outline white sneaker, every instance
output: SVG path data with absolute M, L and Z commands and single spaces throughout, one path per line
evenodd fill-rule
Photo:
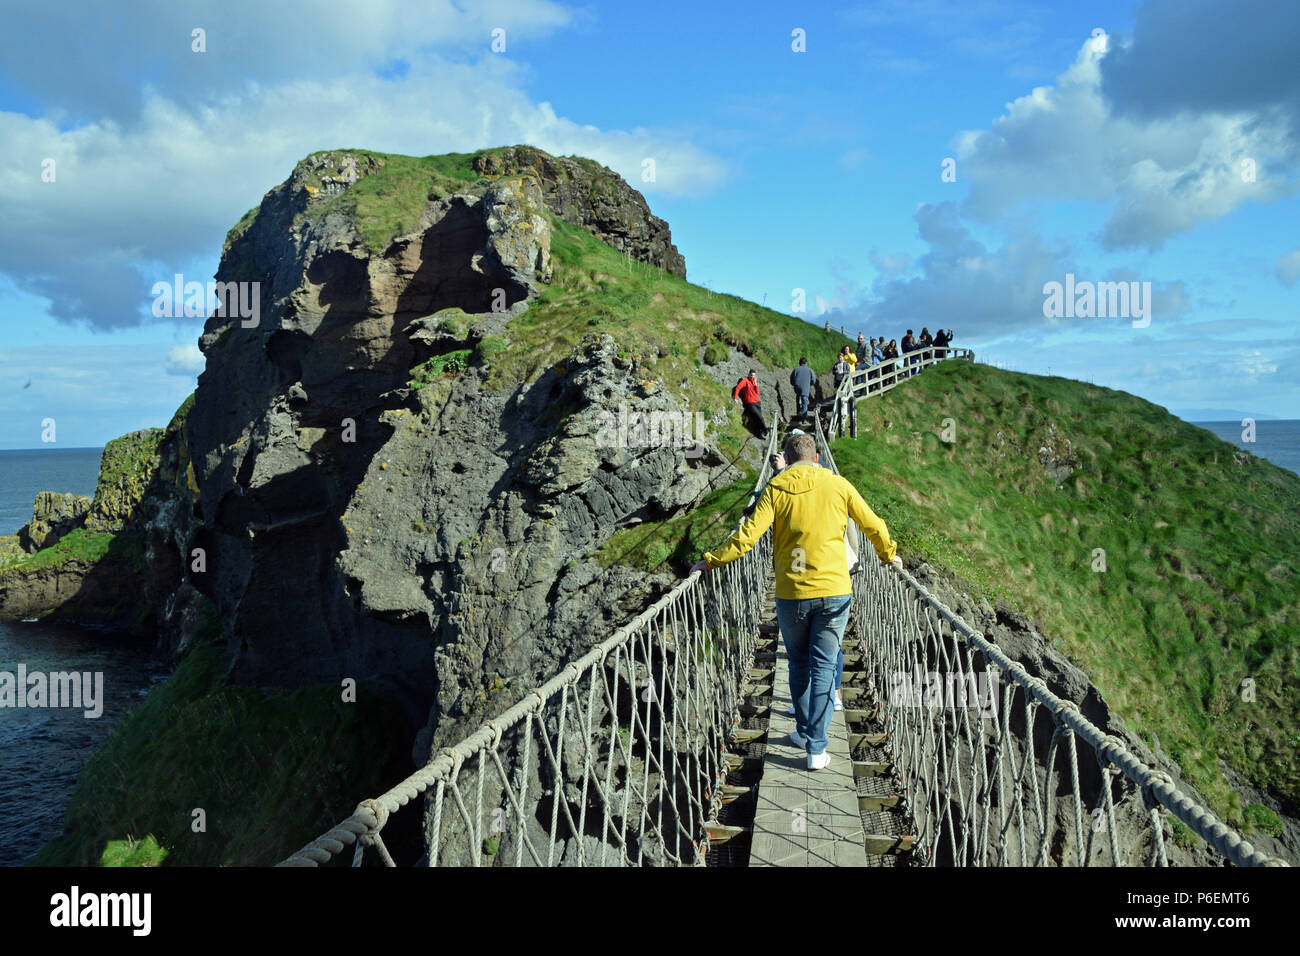
M 807 769 L 813 771 L 823 769 L 827 767 L 831 760 L 831 755 L 825 750 L 819 754 L 807 756 Z
M 840 691 L 835 691 L 834 710 L 838 712 L 844 709 L 841 697 Z
M 807 739 L 796 730 L 790 733 L 789 738 L 792 744 L 800 748 L 806 748 Z

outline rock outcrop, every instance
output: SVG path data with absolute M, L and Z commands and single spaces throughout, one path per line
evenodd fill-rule
M 19 544 L 25 552 L 32 553 L 54 544 L 65 535 L 83 524 L 92 502 L 91 497 L 44 491 L 37 494 L 33 509 L 33 519 L 18 531 Z
M 24 620 L 31 618 L 53 619 L 92 626 L 110 626 L 127 632 L 140 633 L 144 628 L 148 614 L 141 604 L 138 586 L 142 571 L 139 552 L 128 545 L 115 542 L 92 547 L 85 551 L 70 549 L 51 563 L 26 562 L 7 567 L 0 574 L 0 617 Z
M 646 395 L 610 339 L 591 337 L 568 361 L 525 385 L 491 389 L 482 365 L 416 382 L 412 370 L 475 349 L 525 311 L 551 276 L 549 211 L 645 259 L 685 271 L 663 223 L 648 216 L 639 193 L 586 164 L 518 149 L 488 152 L 475 164 L 484 178 L 457 191 L 431 190 L 410 231 L 373 243 L 338 201 L 382 169 L 382 158 L 336 151 L 311 157 L 265 197 L 255 216 L 231 232 L 217 279 L 261 283 L 260 320 L 255 327 L 220 314 L 211 317 L 199 343 L 207 358 L 188 425 L 201 526 L 189 546 L 203 550 L 207 568 L 184 579 L 214 601 L 234 651 L 233 679 L 266 686 L 365 678 L 394 692 L 417 727 L 416 761 L 510 701 L 648 602 L 668 582 L 618 569 L 603 570 L 586 556 L 622 524 L 686 508 L 711 484 L 738 476 L 715 452 L 687 459 L 685 447 L 603 448 L 595 437 L 600 412 L 634 400 L 643 411 L 676 408 L 665 395 Z
M 475 158 L 474 168 L 487 176 L 512 176 L 527 172 L 541 184 L 545 205 L 559 218 L 586 228 L 613 248 L 684 278 L 687 274 L 684 259 L 672 242 L 668 224 L 651 213 L 643 197 L 613 171 L 588 159 L 576 157 L 555 157 L 533 147 L 517 146 L 483 153 Z
M 170 647 L 183 647 L 196 626 L 198 593 L 184 583 L 180 568 L 193 519 L 194 488 L 184 427 L 191 400 L 186 402 L 166 428 L 142 430 L 110 442 L 104 450 L 95 497 L 90 498 L 41 492 L 36 499 L 33 521 L 23 528 L 16 540 L 38 544 L 0 564 L 0 616 L 16 620 L 34 617 L 116 628 L 143 637 L 162 637 Z

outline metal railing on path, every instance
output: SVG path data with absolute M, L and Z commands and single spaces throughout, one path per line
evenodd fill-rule
M 938 363 L 953 360 L 974 361 L 975 353 L 970 349 L 947 346 L 918 349 L 897 358 L 888 359 L 876 364 L 860 363 L 842 379 L 836 390 L 826 433 L 837 438 L 847 432 L 856 438 L 856 402 L 861 398 L 881 396 L 909 378 Z

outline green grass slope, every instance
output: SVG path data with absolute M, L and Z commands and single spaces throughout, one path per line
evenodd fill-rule
M 618 563 L 648 570 L 689 567 L 701 552 L 724 540 L 739 517 L 756 476 L 742 454 L 747 442 L 754 446 L 727 388 L 709 374 L 700 350 L 734 348 L 769 369 L 789 369 L 804 355 L 815 369 L 829 367 L 848 338 L 732 295 L 718 294 L 659 269 L 630 259 L 580 228 L 552 218 L 553 280 L 527 312 L 509 323 L 509 343 L 490 363 L 490 382 L 504 387 L 533 379 L 550 367 L 560 366 L 588 334 L 611 334 L 648 388 L 665 390 L 709 419 L 722 412 L 726 417 L 710 438 L 745 474 L 732 485 L 712 491 L 692 512 L 616 532 L 596 553 L 603 565 Z
M 272 865 L 351 814 L 360 796 L 380 793 L 411 771 L 406 743 L 410 735 L 397 707 L 368 685 L 358 686 L 356 702 L 346 702 L 338 685 L 313 685 L 290 691 L 231 686 L 226 681 L 228 661 L 214 616 L 168 680 L 153 687 L 141 705 L 124 718 L 82 771 L 65 815 L 63 834 L 46 844 L 31 861 L 36 866 Z
M 1262 806 L 1244 807 L 1226 783 L 1220 760 L 1294 809 L 1300 804 L 1300 701 L 1294 678 L 1300 671 L 1300 477 L 1258 458 L 1235 464 L 1233 446 L 1133 395 L 1062 378 L 1027 375 L 954 361 L 927 371 L 886 395 L 859 403 L 859 439 L 840 438 L 833 446 L 837 464 L 884 519 L 903 548 L 962 578 L 990 602 L 1003 601 L 1029 615 L 1083 669 L 1132 729 L 1170 754 L 1217 811 L 1237 825 L 1269 826 Z M 1059 486 L 1039 460 L 1042 447 L 1058 459 L 1073 454 L 1073 472 Z M 956 440 L 941 440 L 946 424 Z

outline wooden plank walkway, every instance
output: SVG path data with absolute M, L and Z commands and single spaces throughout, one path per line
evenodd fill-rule
M 828 749 L 833 757 L 829 766 L 819 771 L 807 771 L 805 750 L 790 743 L 789 735 L 795 728 L 795 718 L 787 712 L 792 701 L 789 685 L 787 658 L 783 641 L 778 638 L 773 680 L 773 691 L 762 775 L 758 787 L 749 866 L 870 866 L 863 844 L 863 832 L 844 711 L 834 713 L 828 736 Z

